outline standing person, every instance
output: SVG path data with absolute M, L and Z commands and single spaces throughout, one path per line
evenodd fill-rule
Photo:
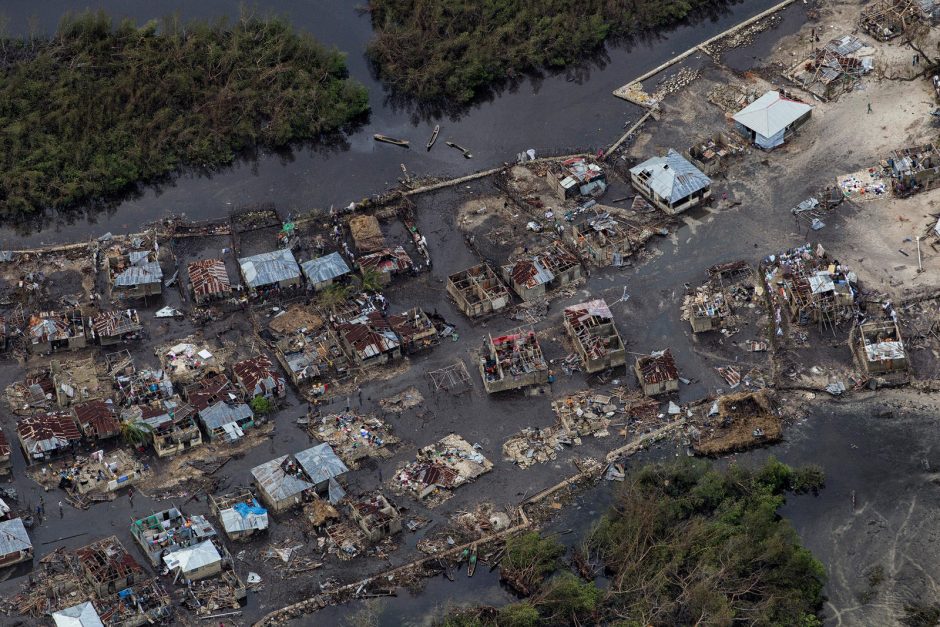
M 60 514 L 60 519 L 65 517 L 64 516 L 64 506 L 62 501 L 61 500 L 58 502 L 58 506 Z
M 867 106 L 867 113 L 870 114 L 872 113 L 872 106 L 870 101 Z

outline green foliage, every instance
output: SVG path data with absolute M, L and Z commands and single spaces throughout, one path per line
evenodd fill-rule
M 548 574 L 552 573 L 558 567 L 558 559 L 565 554 L 566 550 L 564 546 L 553 538 L 542 538 L 538 532 L 528 532 L 508 539 L 506 543 L 506 553 L 500 565 L 502 575 L 511 580 L 517 589 L 527 592 L 538 586 Z
M 182 23 L 172 18 L 138 27 L 126 20 L 116 23 L 103 12 L 64 17 L 56 34 L 49 39 L 0 40 L 0 211 L 10 216 L 51 208 L 61 208 L 127 191 L 135 183 L 160 177 L 185 166 L 208 168 L 231 162 L 240 151 L 256 146 L 281 147 L 298 140 L 309 140 L 339 129 L 368 110 L 367 90 L 347 78 L 343 55 L 318 44 L 311 36 L 293 31 L 285 21 L 243 15 L 233 23 Z
M 269 414 L 276 410 L 274 404 L 269 398 L 259 395 L 252 398 L 249 405 L 255 415 L 264 416 Z
M 147 444 L 150 440 L 153 428 L 148 424 L 143 422 L 122 421 L 120 427 L 120 434 L 122 441 L 134 447 L 138 447 Z
M 591 619 L 597 610 L 603 592 L 590 582 L 585 582 L 572 573 L 568 572 L 563 572 L 551 580 L 537 602 L 540 612 L 543 624 L 589 624 L 594 623 Z
M 502 627 L 534 627 L 540 623 L 540 616 L 537 609 L 527 602 L 519 602 L 504 607 L 499 610 L 496 622 Z
M 348 298 L 351 290 L 346 286 L 334 283 L 330 285 L 321 291 L 318 297 L 318 302 L 323 309 L 331 310 L 345 302 Z
M 620 617 L 657 624 L 726 624 L 746 618 L 748 623 L 811 625 L 821 604 L 825 572 L 822 564 L 800 545 L 794 529 L 776 513 L 785 500 L 785 494 L 799 489 L 815 489 L 822 485 L 822 472 L 818 468 L 795 470 L 773 459 L 754 472 L 736 465 L 721 473 L 702 460 L 649 466 L 629 476 L 614 508 L 598 523 L 592 534 L 591 545 L 603 558 L 612 578 L 609 597 Z
M 383 78 L 396 90 L 422 101 L 448 100 L 459 104 L 468 102 L 490 83 L 510 78 L 519 73 L 544 68 L 562 68 L 601 48 L 607 38 L 627 36 L 684 19 L 693 11 L 719 4 L 718 0 L 517 0 L 371 0 L 370 7 L 376 36 L 369 48 L 369 54 Z
M 382 277 L 380 273 L 374 269 L 370 268 L 361 269 L 361 286 L 363 291 L 377 293 L 381 291 L 382 287 Z

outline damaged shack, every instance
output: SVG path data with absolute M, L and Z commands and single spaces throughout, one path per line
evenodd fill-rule
M 869 375 L 877 375 L 907 371 L 910 364 L 901 335 L 899 327 L 895 319 L 889 318 L 884 320 L 868 321 L 858 324 L 853 331 L 856 341 L 853 347 L 865 373 Z
M 292 455 L 284 455 L 253 468 L 251 473 L 262 500 L 273 513 L 280 513 L 292 507 L 312 500 L 317 494 L 328 493 L 331 503 L 337 502 L 343 498 L 344 492 L 335 479 L 348 472 L 348 468 L 328 444 L 321 444 Z
M 634 246 L 627 228 L 608 212 L 594 212 L 590 217 L 573 222 L 567 232 L 566 241 L 581 257 L 597 267 L 605 267 L 610 266 L 621 267 L 625 258 L 634 252 Z
M 100 312 L 91 317 L 88 324 L 90 338 L 102 346 L 106 346 L 124 343 L 139 339 L 142 327 L 138 313 L 136 309 L 120 309 Z
M 368 367 L 382 364 L 401 357 L 401 344 L 398 337 L 382 314 L 374 311 L 349 322 L 337 325 L 336 330 L 344 350 L 351 361 L 361 367 Z
M 235 381 L 245 400 L 249 400 L 259 396 L 270 399 L 283 398 L 286 393 L 286 382 L 283 376 L 277 371 L 269 358 L 263 354 L 237 362 L 232 367 L 232 371 Z
M 484 263 L 449 276 L 446 287 L 448 293 L 454 300 L 461 311 L 470 318 L 480 317 L 502 310 L 510 301 L 509 291 L 489 265 Z
M 290 249 L 280 249 L 243 258 L 238 261 L 244 284 L 252 296 L 261 297 L 299 286 L 301 282 L 301 271 Z
M 413 261 L 401 245 L 394 248 L 384 248 L 359 257 L 356 261 L 361 272 L 371 271 L 377 273 L 380 281 L 384 284 L 390 283 L 394 277 L 407 273 L 415 267 Z
M 774 412 L 768 392 L 763 389 L 755 392 L 742 392 L 735 394 L 722 396 L 710 404 L 700 405 L 695 411 L 700 414 L 699 427 L 694 428 L 690 434 L 692 447 L 695 453 L 701 455 L 721 455 L 765 445 L 779 440 L 782 436 L 781 420 Z
M 122 411 L 122 420 L 136 424 L 147 434 L 158 457 L 168 457 L 203 444 L 202 436 L 196 421 L 196 411 L 177 397 L 153 402 L 147 405 L 135 405 Z
M 669 349 L 656 351 L 648 355 L 637 357 L 635 364 L 635 373 L 645 396 L 653 396 L 678 391 L 679 383 L 679 373 L 674 359 Z
M 130 527 L 131 534 L 138 544 L 152 566 L 158 567 L 164 556 L 178 550 L 193 546 L 216 536 L 216 531 L 204 516 L 198 515 L 185 516 L 176 506 L 133 521 Z
M 824 249 L 807 244 L 768 257 L 764 262 L 766 284 L 777 306 L 786 308 L 790 315 L 790 321 L 803 325 L 813 323 L 834 326 L 853 317 L 856 292 L 852 285 L 856 280 L 855 274 L 828 257 Z
M 72 405 L 72 412 L 76 421 L 80 427 L 85 438 L 91 441 L 98 441 L 119 436 L 121 432 L 121 426 L 115 406 L 110 400 L 97 399 Z
M 72 309 L 61 312 L 41 312 L 31 315 L 27 325 L 26 334 L 30 342 L 28 348 L 32 354 L 44 354 L 59 350 L 76 350 L 86 347 L 87 339 L 82 311 L 78 309 Z
M 405 354 L 412 355 L 431 349 L 440 343 L 440 334 L 436 326 L 421 308 L 416 307 L 400 314 L 388 316 L 387 321 L 391 329 L 400 338 L 402 350 Z
M 106 255 L 105 265 L 111 282 L 111 292 L 113 297 L 128 299 L 136 299 L 161 294 L 163 273 L 158 257 L 158 249 L 155 245 L 153 250 L 130 250 L 125 252 L 123 248 L 117 246 L 111 254 Z
M 560 288 L 578 281 L 582 276 L 581 264 L 577 257 L 569 252 L 559 241 L 555 241 L 545 248 L 533 254 L 527 254 L 512 260 L 502 267 L 503 278 L 522 299 L 527 302 L 545 298 L 548 290 Z
M 209 495 L 210 509 L 219 520 L 225 533 L 230 540 L 244 540 L 268 529 L 268 515 L 267 510 L 263 508 L 250 490 L 244 489 L 218 496 Z
M 387 537 L 394 535 L 402 531 L 402 525 L 401 516 L 397 509 L 382 493 L 375 493 L 353 500 L 350 504 L 350 511 L 352 517 L 370 542 L 376 543 Z
M 28 461 L 47 461 L 73 449 L 82 440 L 82 435 L 71 413 L 66 411 L 59 411 L 38 414 L 21 418 L 17 424 L 16 432 L 23 451 Z
M 408 463 L 397 472 L 393 480 L 403 490 L 410 491 L 419 499 L 423 500 L 440 491 L 445 491 L 439 498 L 444 501 L 449 497 L 451 491 L 490 471 L 494 465 L 465 440 L 459 436 L 452 434 L 443 438 L 438 442 L 420 449 L 415 461 Z
M 0 568 L 31 560 L 33 556 L 33 546 L 21 518 L 13 518 L 6 520 L 0 521 Z
M 554 190 L 557 197 L 562 201 L 580 196 L 600 196 L 606 191 L 607 185 L 606 175 L 601 167 L 595 163 L 590 162 L 583 157 L 573 157 L 557 163 L 551 163 L 547 170 L 546 178 L 550 187 Z
M 494 338 L 491 333 L 486 336 L 480 362 L 480 371 L 484 387 L 489 394 L 547 383 L 549 375 L 548 364 L 544 357 L 535 332 L 531 329 L 522 328 Z
M 626 364 L 626 354 L 624 345 L 615 325 L 612 313 L 604 299 L 598 299 L 567 307 L 564 311 L 564 322 L 565 328 L 577 354 L 580 358 L 586 372 L 594 373 Z
M 883 173 L 883 178 L 889 179 L 892 192 L 898 197 L 903 198 L 932 189 L 940 183 L 940 152 L 932 143 L 921 146 L 908 148 L 892 151 L 888 157 L 880 163 Z
M 225 262 L 221 259 L 212 258 L 198 260 L 188 264 L 187 270 L 194 301 L 197 305 L 204 305 L 213 301 L 229 298 L 232 294 L 232 288 Z
M 669 215 L 675 215 L 706 202 L 711 196 L 711 180 L 676 151 L 670 148 L 664 156 L 651 158 L 630 169 L 630 180 L 634 189 L 656 207 Z
M 788 70 L 787 76 L 805 90 L 814 95 L 826 100 L 831 100 L 855 88 L 862 75 L 872 70 L 874 49 L 866 45 L 859 39 L 851 35 L 846 35 L 830 40 L 823 48 L 815 48 L 810 56 Z

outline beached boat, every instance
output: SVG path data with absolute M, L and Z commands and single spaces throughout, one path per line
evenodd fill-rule
M 477 548 L 475 545 L 472 549 L 468 563 L 467 572 L 467 577 L 472 577 L 475 571 L 478 557 L 477 552 Z
M 403 147 L 408 148 L 410 144 L 410 142 L 406 140 L 403 140 L 387 136 L 380 134 L 374 134 L 374 140 L 380 142 L 387 143 Z
M 436 125 L 429 140 L 428 141 L 426 146 L 428 151 L 432 148 L 438 137 L 440 130 L 440 125 Z

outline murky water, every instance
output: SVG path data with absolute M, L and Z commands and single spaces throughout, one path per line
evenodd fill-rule
M 145 187 L 141 194 L 95 216 L 73 215 L 69 220 L 51 219 L 26 227 L 0 226 L 0 245 L 7 247 L 65 241 L 106 232 L 126 232 L 163 215 L 180 212 L 199 219 L 223 215 L 235 206 L 269 200 L 284 209 L 328 208 L 332 204 L 341 205 L 384 190 L 402 176 L 401 163 L 414 175 L 460 175 L 511 160 L 520 151 L 531 147 L 542 153 L 574 148 L 594 150 L 608 146 L 639 113 L 639 108 L 611 96 L 611 91 L 672 56 L 750 16 L 773 5 L 776 0 L 747 0 L 730 6 L 721 14 L 641 41 L 615 47 L 578 69 L 538 78 L 529 78 L 478 103 L 459 115 L 421 120 L 411 105 L 396 106 L 372 75 L 364 51 L 372 33 L 369 18 L 356 12 L 356 3 L 343 0 L 264 0 L 250 4 L 260 12 L 286 16 L 295 26 L 348 53 L 350 74 L 369 88 L 372 112 L 368 120 L 341 146 L 297 148 L 288 155 L 263 153 L 209 176 L 189 171 L 162 185 Z M 184 19 L 236 16 L 242 3 L 236 0 L 183 1 L 107 0 L 92 2 L 6 0 L 0 7 L 11 33 L 50 32 L 64 12 L 98 8 L 142 22 L 177 12 Z M 442 125 L 441 140 L 452 140 L 471 149 L 474 157 L 469 161 L 440 141 L 430 153 L 422 149 L 435 123 Z M 374 143 L 372 135 L 378 132 L 411 140 L 414 150 Z

